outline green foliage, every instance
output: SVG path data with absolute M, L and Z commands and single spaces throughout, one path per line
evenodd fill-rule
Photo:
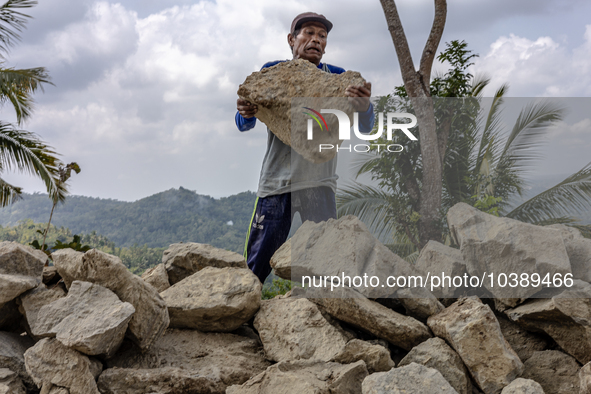
M 478 209 L 482 211 L 495 216 L 499 217 L 499 205 L 502 201 L 502 197 L 496 197 L 485 194 L 479 197 L 479 199 L 477 195 L 472 196 L 474 200 L 473 206 Z
M 118 246 L 130 248 L 134 245 L 146 245 L 150 248 L 168 247 L 171 243 L 186 242 L 206 243 L 242 254 L 246 232 L 251 218 L 256 197 L 255 193 L 247 192 L 219 199 L 201 195 L 183 188 L 178 188 L 159 193 L 134 202 L 124 202 L 115 200 L 76 196 L 70 196 L 54 213 L 52 223 L 69 228 L 77 234 L 89 234 L 93 231 L 106 237 Z M 52 203 L 45 194 L 24 195 L 23 200 L 0 210 L 0 225 L 12 225 L 29 218 L 36 222 L 45 222 Z M 228 225 L 231 220 L 234 225 Z M 54 242 L 48 239 L 47 243 Z
M 272 284 L 267 283 L 263 285 L 262 292 L 262 299 L 271 299 L 278 295 L 284 295 L 292 289 L 294 285 L 291 281 L 280 278 L 275 278 L 277 279 L 273 279 Z

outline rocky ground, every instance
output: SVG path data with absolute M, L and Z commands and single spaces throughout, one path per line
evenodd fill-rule
M 360 221 L 350 216 L 318 224 L 306 223 L 272 258 L 277 274 L 290 279 L 292 274 L 318 276 L 332 272 L 419 275 L 436 269 L 453 276 L 478 276 L 495 271 L 573 275 L 571 287 L 548 290 L 523 286 L 508 292 L 489 284 L 475 292 L 467 286 L 442 286 L 434 290 L 394 287 L 379 294 L 367 289 L 340 287 L 329 294 L 318 288 L 296 289 L 286 295 L 261 301 L 261 286 L 240 255 L 200 244 L 174 244 L 165 252 L 162 264 L 146 272 L 141 278 L 128 272 L 118 258 L 95 250 L 82 253 L 66 248 L 52 254 L 53 266 L 48 266 L 45 254 L 17 243 L 0 242 L 0 394 L 48 393 L 53 394 L 298 393 L 345 393 L 562 394 L 591 393 L 591 240 L 564 226 L 539 227 L 489 215 L 460 203 L 448 213 L 448 223 L 459 250 L 432 241 L 422 250 L 416 265 L 408 264 L 375 240 Z

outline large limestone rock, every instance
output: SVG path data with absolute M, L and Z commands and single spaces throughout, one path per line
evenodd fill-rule
M 501 394 L 544 394 L 544 390 L 540 384 L 530 379 L 517 378 L 513 381 L 501 391 Z
M 336 115 L 323 115 L 327 126 L 323 129 L 314 127 L 313 139 L 308 141 L 307 128 L 307 120 L 312 118 L 303 113 L 308 107 L 318 111 L 322 109 L 332 109 L 339 110 L 347 114 L 351 125 L 354 109 L 344 92 L 349 85 L 364 85 L 365 81 L 358 72 L 348 71 L 342 74 L 334 74 L 323 72 L 312 63 L 303 59 L 298 59 L 281 63 L 251 74 L 238 89 L 238 96 L 258 106 L 256 117 L 261 121 L 284 143 L 308 160 L 314 163 L 321 163 L 332 159 L 336 153 L 336 149 L 332 149 L 328 154 L 319 152 L 319 144 L 331 144 L 335 147 L 339 142 L 339 123 Z M 296 97 L 309 98 L 296 105 L 291 99 Z
M 425 322 L 431 316 L 440 312 L 445 308 L 431 292 L 425 288 L 417 287 L 419 288 L 408 288 L 400 289 L 394 294 L 405 309 L 408 316 L 414 317 L 423 322 Z
M 270 265 L 273 269 L 275 274 L 281 278 L 289 280 L 292 280 L 291 263 L 292 258 L 291 257 L 292 250 L 291 249 L 291 244 L 292 238 L 289 238 L 273 255 L 270 261 Z
M 20 313 L 26 318 L 26 326 L 25 328 L 29 336 L 36 340 L 42 339 L 40 335 L 35 335 L 33 331 L 37 323 L 37 316 L 40 309 L 44 306 L 66 296 L 66 293 L 61 286 L 54 286 L 50 288 L 41 283 L 39 286 L 21 295 L 18 299 Z
M 402 393 L 425 394 L 431 394 L 435 393 L 442 394 L 457 394 L 457 392 L 444 378 L 438 370 L 415 363 L 412 363 L 406 366 L 393 369 L 388 372 L 384 372 L 372 374 L 363 381 L 362 390 L 362 394 L 379 394 Z
M 426 325 L 411 317 L 402 315 L 374 301 L 368 299 L 351 289 L 339 288 L 334 291 L 332 296 L 337 298 L 310 298 L 310 300 L 318 305 L 327 313 L 337 319 L 350 324 L 355 327 L 370 333 L 396 346 L 409 350 L 432 336 Z M 305 293 L 309 295 L 315 295 L 315 293 Z M 321 296 L 324 292 L 316 294 Z
M 99 394 L 95 381 L 95 377 L 92 372 L 93 364 L 88 357 L 76 351 L 65 346 L 54 338 L 45 338 L 38 342 L 32 347 L 27 350 L 25 354 L 25 360 L 27 371 L 34 381 L 36 385 L 40 388 L 44 385 L 51 384 L 69 389 L 71 394 Z
M 447 382 L 460 394 L 472 394 L 472 386 L 469 374 L 459 355 L 448 346 L 442 338 L 431 338 L 415 347 L 400 361 L 398 368 L 415 363 L 434 369 L 440 372 Z
M 456 291 L 460 290 L 449 283 L 445 277 L 452 278 L 456 276 L 461 277 L 467 272 L 465 263 L 463 259 L 461 251 L 444 245 L 436 241 L 430 240 L 421 251 L 416 263 L 415 268 L 424 274 L 430 273 L 431 276 L 436 276 L 444 279 L 441 285 L 432 289 L 432 294 L 438 298 L 452 298 L 456 295 Z
M 118 297 L 111 291 L 99 285 L 88 282 L 74 281 L 71 285 L 67 296 L 42 307 L 37 316 L 37 321 L 33 329 L 36 335 L 46 337 L 55 337 L 64 345 L 88 355 L 104 355 L 108 357 L 114 354 L 121 344 L 129 322 L 136 309 L 129 303 L 120 301 Z
M 382 345 L 374 344 L 358 339 L 351 339 L 341 351 L 341 352 L 334 357 L 333 361 L 343 364 L 350 364 L 362 359 L 365 363 L 369 373 L 388 371 L 396 365 L 392 360 L 388 349 Z
M 25 367 L 25 362 L 24 355 L 28 348 L 34 345 L 34 341 L 30 338 L 26 336 L 22 336 L 12 333 L 0 332 L 0 368 L 7 368 L 15 372 L 23 382 L 29 386 L 33 386 L 34 382 L 28 374 Z
M 168 312 L 164 301 L 153 287 L 147 284 L 139 277 L 130 273 L 117 257 L 93 249 L 83 254 L 69 249 L 63 249 L 52 254 L 54 263 L 68 288 L 74 280 L 86 281 L 103 286 L 115 293 L 122 302 L 129 302 L 136 310 L 129 323 L 129 332 L 133 340 L 143 349 L 147 349 L 163 334 L 169 323 Z
M 254 321 L 254 325 L 260 336 L 267 358 L 277 362 L 291 360 L 312 360 L 329 361 L 339 354 L 349 339 L 342 330 L 332 325 L 320 312 L 315 304 L 303 298 L 299 299 L 293 298 L 276 298 L 263 301 Z
M 225 388 L 220 382 L 216 382 L 214 379 L 199 372 L 186 369 L 167 367 L 156 369 L 122 369 L 118 368 L 108 369 L 103 372 L 99 378 L 98 385 L 101 393 L 106 394 L 144 394 L 148 393 L 167 394 L 204 393 L 212 394 L 217 393 L 221 394 L 225 392 Z
M 164 264 L 159 264 L 154 267 L 147 270 L 142 274 L 141 278 L 145 281 L 151 285 L 160 293 L 169 288 L 170 286 L 167 273 Z
M 365 296 L 373 298 L 386 298 L 392 295 L 398 288 L 395 283 L 391 283 L 392 287 L 385 286 L 388 276 L 415 276 L 419 275 L 410 264 L 393 253 L 376 239 L 359 219 L 351 214 L 338 219 L 330 219 L 325 222 L 315 223 L 311 221 L 305 222 L 296 232 L 289 243 L 284 244 L 275 254 L 272 260 L 275 266 L 284 266 L 283 272 L 291 272 L 291 276 L 284 279 L 295 280 L 313 288 L 320 287 L 320 280 L 313 281 L 309 277 L 304 280 L 304 276 L 311 277 L 315 276 L 322 280 L 327 276 L 335 276 L 335 287 L 343 286 L 354 287 Z M 374 285 L 370 285 L 372 276 L 379 278 L 380 284 L 373 280 Z M 331 283 L 329 279 L 326 284 L 330 290 Z M 284 268 L 287 264 L 291 265 L 289 271 Z M 290 248 L 291 253 L 287 253 L 286 248 Z M 325 280 L 321 285 L 325 288 Z M 279 256 L 285 257 L 280 261 Z M 329 293 L 326 297 L 333 297 Z M 356 282 L 355 277 L 359 278 Z
M 429 318 L 428 325 L 435 335 L 446 340 L 460 356 L 473 377 L 476 383 L 485 394 L 496 394 L 523 372 L 523 364 L 503 336 L 499 324 L 490 307 L 481 303 L 479 299 L 473 297 L 461 299 L 440 313 Z
M 522 362 L 524 362 L 532 356 L 535 351 L 540 351 L 545 350 L 549 347 L 547 337 L 537 334 L 531 333 L 502 315 L 496 315 L 497 319 L 504 337 L 510 345 L 512 349 L 516 352 Z
M 177 283 L 160 294 L 168 307 L 171 328 L 190 328 L 205 331 L 230 332 L 236 329 L 251 319 L 260 307 L 262 286 L 258 278 L 248 268 L 234 268 L 230 267 L 222 268 L 207 267 Z
M 9 369 L 5 368 L 0 368 L 0 394 L 26 394 L 25 386 L 24 386 L 22 381 L 17 374 Z
M 237 253 L 217 248 L 207 244 L 191 243 L 178 243 L 170 245 L 168 249 L 164 251 L 162 261 L 166 269 L 168 275 L 170 286 L 208 266 L 219 268 L 229 267 L 244 268 L 248 268 L 243 257 Z
M 583 236 L 578 229 L 560 224 L 556 224 L 547 227 L 555 229 L 561 232 L 569 259 L 574 279 L 579 279 L 587 282 L 591 282 L 591 239 L 588 239 Z
M 12 300 L 24 292 L 37 286 L 42 281 L 43 267 L 47 260 L 47 256 L 41 251 L 13 242 L 0 242 L 0 290 L 0 305 Z
M 571 290 L 567 290 L 549 299 L 534 299 L 513 309 L 506 311 L 508 317 L 530 331 L 546 333 L 556 341 L 565 351 L 573 356 L 583 364 L 591 361 L 591 285 L 577 280 Z
M 533 225 L 506 218 L 497 217 L 483 212 L 465 203 L 458 203 L 448 211 L 447 218 L 452 237 L 460 247 L 469 274 L 481 278 L 486 274 L 493 274 L 497 276 L 502 273 L 507 275 L 511 273 L 524 274 L 538 274 L 542 278 L 549 274 L 551 278 L 556 274 L 566 275 L 571 273 L 571 268 L 565 246 L 559 230 Z M 484 287 L 497 298 L 514 298 L 512 306 L 540 291 L 542 287 L 526 286 L 510 286 L 500 287 L 496 282 L 492 287 L 490 279 L 484 281 Z
M 591 362 L 586 364 L 579 370 L 579 372 L 578 377 L 579 375 L 580 394 L 591 394 Z
M 127 341 L 115 356 L 105 361 L 109 369 L 104 371 L 99 382 L 99 388 L 110 387 L 113 392 L 124 392 L 120 385 L 138 379 L 138 387 L 126 388 L 129 392 L 148 393 L 153 391 L 140 391 L 152 384 L 157 386 L 159 381 L 178 382 L 179 387 L 208 383 L 222 394 L 227 386 L 243 383 L 252 377 L 262 372 L 269 366 L 269 362 L 265 360 L 261 345 L 258 340 L 227 333 L 204 333 L 193 330 L 168 329 L 165 334 L 147 352 L 141 352 Z M 157 371 L 163 368 L 168 368 L 170 377 L 166 378 L 166 373 Z
M 518 378 L 511 383 L 502 390 L 501 394 L 545 394 L 542 386 L 538 383 L 532 380 L 528 379 Z
M 331 362 L 328 363 L 308 360 L 300 360 L 296 361 L 285 361 L 272 365 L 264 372 L 254 377 L 242 385 L 228 387 L 226 394 L 279 394 L 284 393 L 313 394 L 355 394 L 361 392 L 361 385 L 368 373 L 363 361 L 359 361 L 353 364 L 343 365 Z
M 535 381 L 541 385 L 546 394 L 570 394 L 579 392 L 579 379 L 578 374 L 580 367 L 574 358 L 562 352 L 553 350 L 535 352 L 524 364 L 525 368 L 521 377 L 525 379 L 530 379 Z

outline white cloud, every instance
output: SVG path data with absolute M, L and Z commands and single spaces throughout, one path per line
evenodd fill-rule
M 477 61 L 473 68 L 474 72 L 484 72 L 491 76 L 492 80 L 487 91 L 489 95 L 503 83 L 508 82 L 510 86 L 509 95 L 517 97 L 536 96 L 558 97 L 587 96 L 591 95 L 591 25 L 587 25 L 583 44 L 573 50 L 569 50 L 566 46 L 549 37 L 540 37 L 534 40 L 514 35 L 500 37 L 490 45 L 489 52 Z

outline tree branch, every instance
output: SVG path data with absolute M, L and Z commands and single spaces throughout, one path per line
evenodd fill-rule
M 404 31 L 403 27 L 401 23 L 394 0 L 380 0 L 382 6 L 395 48 L 400 67 L 403 80 L 406 89 L 409 96 L 414 97 L 425 97 L 424 90 L 421 85 L 419 76 L 415 69 L 412 57 Z
M 432 66 L 443 32 L 446 20 L 447 7 L 446 0 L 434 0 L 435 6 L 435 12 L 434 19 L 430 34 L 424 48 L 420 63 L 419 72 L 423 85 L 428 88 L 430 84 L 430 79 Z

